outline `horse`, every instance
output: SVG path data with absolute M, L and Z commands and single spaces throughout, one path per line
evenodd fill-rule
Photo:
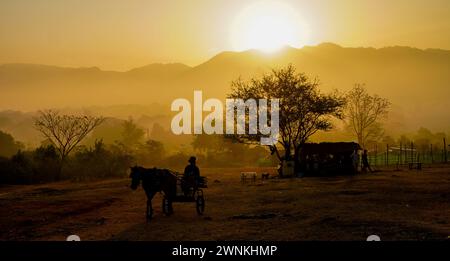
M 151 169 L 136 166 L 131 168 L 130 176 L 131 180 L 131 184 L 130 186 L 132 190 L 136 190 L 142 181 L 142 186 L 146 194 L 147 198 L 147 205 L 146 218 L 148 222 L 152 217 L 153 211 L 151 202 L 154 196 L 158 192 L 162 192 L 167 200 L 168 201 L 166 214 L 173 214 L 172 201 L 176 195 L 176 191 L 177 177 L 169 170 L 165 169 L 149 168 Z

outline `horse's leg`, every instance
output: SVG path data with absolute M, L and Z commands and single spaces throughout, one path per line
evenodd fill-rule
M 151 200 L 147 200 L 146 215 L 146 219 L 148 223 L 151 219 L 153 214 L 152 203 L 151 205 Z
M 172 202 L 173 202 L 171 198 L 169 198 L 169 207 L 168 205 L 169 214 L 172 215 L 173 213 L 173 209 Z
M 171 193 L 173 192 L 169 190 L 163 190 L 164 197 L 163 202 L 163 210 L 166 215 L 169 216 L 173 214 L 173 208 L 172 203 L 174 199 L 175 195 L 175 194 Z
M 163 192 L 164 192 L 166 199 L 167 197 L 168 203 L 168 213 L 169 215 L 173 214 L 173 207 L 172 203 L 176 196 L 177 182 L 176 177 L 169 176 L 165 183 Z
M 162 207 L 163 211 L 166 216 L 170 216 L 173 212 L 172 203 L 172 201 L 165 193 L 164 196 L 162 203 Z
M 148 192 L 150 191 L 145 191 L 147 198 L 147 206 L 146 217 L 147 223 L 152 217 L 153 213 L 152 202 L 151 204 L 152 199 L 155 194 L 156 193 Z

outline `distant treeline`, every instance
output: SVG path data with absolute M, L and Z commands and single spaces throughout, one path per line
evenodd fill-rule
M 177 150 L 169 149 L 166 142 L 148 139 L 145 130 L 135 124 L 133 120 L 129 119 L 121 124 L 119 131 L 115 125 L 116 140 L 106 142 L 101 139 L 101 133 L 107 133 L 106 126 L 101 126 L 100 130 L 105 129 L 96 135 L 96 140 L 77 147 L 62 164 L 56 146 L 45 139 L 38 148 L 24 150 L 24 145 L 15 140 L 10 134 L 0 131 L 0 184 L 27 184 L 49 182 L 63 180 L 82 180 L 126 177 L 130 166 L 139 165 L 150 167 L 169 168 L 174 170 L 181 171 L 187 163 L 188 158 L 192 155 L 197 156 L 199 167 L 256 167 L 277 166 L 278 162 L 275 156 L 269 154 L 265 147 L 257 146 L 251 146 L 234 142 L 219 135 L 194 135 L 191 143 L 187 145 L 181 144 Z M 420 128 L 417 132 L 395 138 L 386 135 L 380 141 L 371 141 L 367 146 L 371 160 L 375 160 L 379 164 L 384 164 L 387 147 L 390 151 L 388 163 L 393 164 L 399 161 L 411 160 L 408 151 L 412 143 L 414 147 L 414 160 L 421 156 L 421 160 L 431 161 L 431 150 L 433 150 L 435 163 L 441 161 L 444 149 L 443 139 L 448 137 L 445 133 L 434 133 L 425 128 Z M 402 146 L 403 154 L 397 156 L 400 145 Z M 88 140 L 93 138 L 91 134 Z
M 181 146 L 178 151 L 168 151 L 163 142 L 145 138 L 145 131 L 139 127 L 131 119 L 123 123 L 120 139 L 113 142 L 107 143 L 100 139 L 96 140 L 92 145 L 80 145 L 62 162 L 57 147 L 46 139 L 38 148 L 25 150 L 23 145 L 8 134 L 0 131 L 0 184 L 30 184 L 69 180 L 79 181 L 84 180 L 127 177 L 129 168 L 135 165 L 148 167 L 169 168 L 180 172 L 187 163 L 188 158 L 192 155 L 197 156 L 199 167 L 231 167 L 254 166 L 276 166 L 277 162 L 275 157 L 270 157 L 264 147 L 250 146 L 233 142 L 220 136 L 199 135 L 194 137 L 190 147 Z
M 107 146 L 100 141 L 90 148 L 80 147 L 66 160 L 65 164 L 61 164 L 59 155 L 56 149 L 53 145 L 44 145 L 34 150 L 28 151 L 19 151 L 9 158 L 4 157 L 0 157 L 0 183 L 5 184 L 28 184 L 50 182 L 70 179 L 71 180 L 81 180 L 120 177 L 125 176 L 132 161 L 132 156 L 127 154 L 117 146 Z

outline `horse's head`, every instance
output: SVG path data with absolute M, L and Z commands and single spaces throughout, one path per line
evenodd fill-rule
M 131 189 L 136 190 L 138 187 L 142 178 L 142 168 L 137 166 L 135 166 L 130 168 L 131 170 L 130 174 L 131 182 Z

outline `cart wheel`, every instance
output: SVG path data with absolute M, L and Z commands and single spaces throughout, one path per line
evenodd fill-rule
M 163 213 L 167 216 L 171 215 L 172 214 L 173 214 L 172 202 L 168 199 L 165 197 L 164 196 L 162 203 L 162 207 Z
M 197 195 L 196 204 L 196 208 L 198 215 L 202 215 L 204 213 L 205 207 L 205 200 L 203 195 L 199 195 L 198 197 Z
M 152 219 L 153 211 L 152 207 L 151 202 L 147 202 L 146 215 L 146 221 L 148 222 Z

